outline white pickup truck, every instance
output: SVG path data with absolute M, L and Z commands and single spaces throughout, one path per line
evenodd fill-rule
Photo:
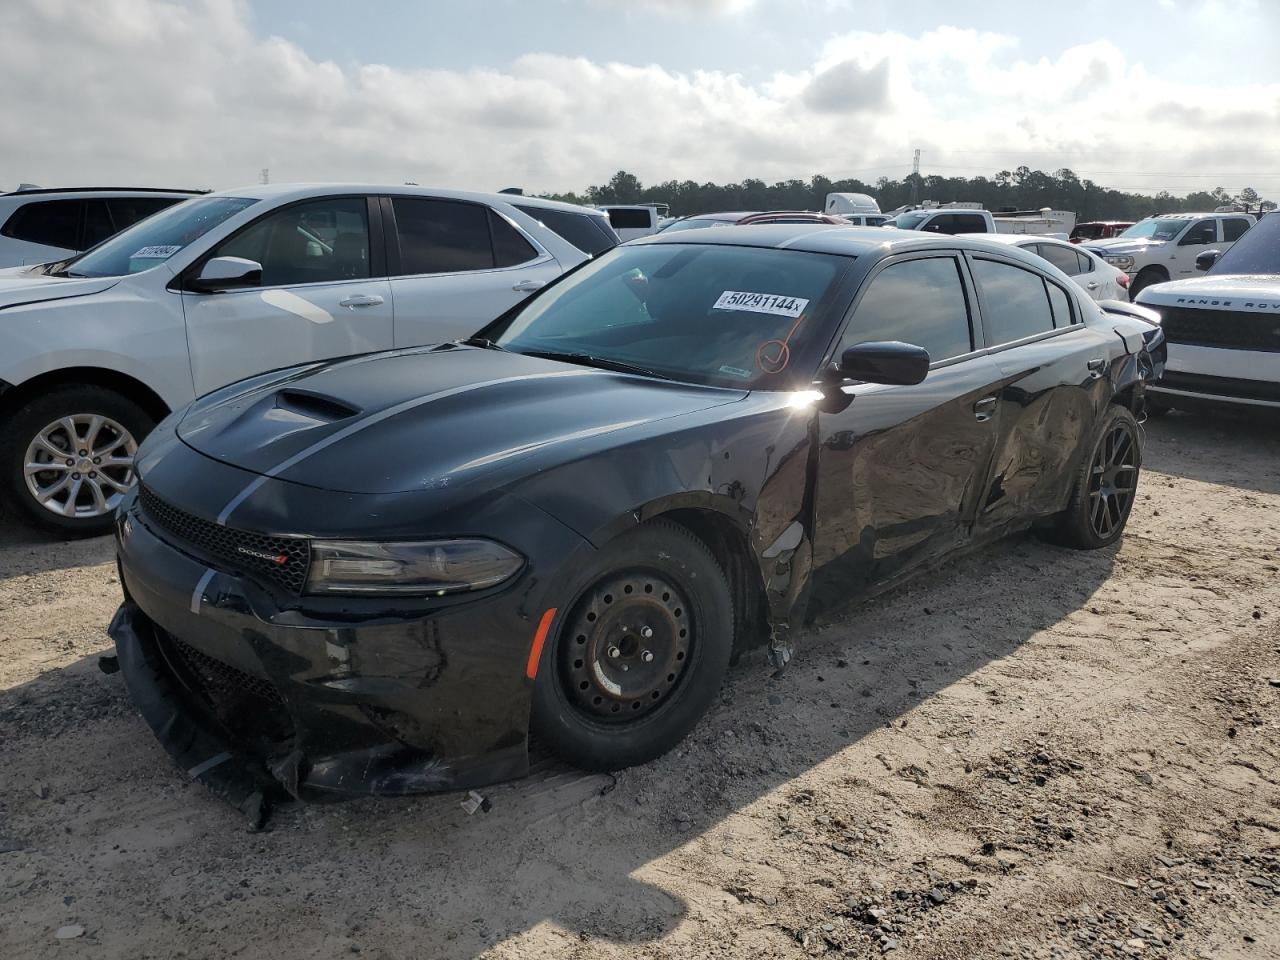
M 978 204 L 958 203 L 931 205 L 927 202 L 924 206 L 904 210 L 885 223 L 884 227 L 949 234 L 980 233 L 997 233 L 1017 235 L 1043 235 L 1066 239 L 1075 223 L 1075 214 L 1068 211 L 1057 211 L 1045 208 L 1039 210 L 992 213 Z
M 1246 213 L 1178 213 L 1149 217 L 1135 224 L 1116 237 L 1085 243 L 1086 247 L 1130 276 L 1130 298 L 1135 299 L 1142 290 L 1153 284 L 1193 277 L 1198 254 L 1211 250 L 1225 251 L 1255 223 L 1255 217 Z

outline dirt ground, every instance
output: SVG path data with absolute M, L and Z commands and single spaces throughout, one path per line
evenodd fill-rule
M 1147 469 L 1127 535 L 1117 548 L 1087 555 L 1020 537 L 956 561 L 929 577 L 802 632 L 790 672 L 773 681 L 758 657 L 736 666 L 717 707 L 675 754 L 612 779 L 544 764 L 528 779 L 489 790 L 492 812 L 467 815 L 455 795 L 278 810 L 267 833 L 249 833 L 237 813 L 179 774 L 127 700 L 121 679 L 97 670 L 119 590 L 107 540 L 54 545 L 7 519 L 0 534 L 0 958 L 55 957 L 492 958 L 904 956 L 921 958 L 1143 956 L 1277 958 L 1280 950 L 1280 426 L 1276 420 L 1176 414 L 1148 425 Z

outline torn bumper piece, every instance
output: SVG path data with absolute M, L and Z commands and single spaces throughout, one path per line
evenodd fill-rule
M 120 521 L 118 558 L 125 599 L 109 628 L 130 695 L 167 751 L 184 771 L 251 815 L 254 803 L 294 797 L 312 802 L 366 794 L 392 795 L 467 789 L 522 776 L 528 771 L 528 722 L 532 684 L 525 671 L 534 626 L 521 614 L 521 591 L 435 609 L 359 610 L 360 601 L 344 599 L 341 611 L 303 609 L 230 572 L 211 568 L 160 538 L 132 508 Z

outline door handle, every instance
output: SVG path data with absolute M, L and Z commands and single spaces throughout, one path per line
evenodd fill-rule
M 998 404 L 998 398 L 994 397 L 985 397 L 975 402 L 973 406 L 975 417 L 978 422 L 985 422 L 991 419 L 995 411 Z
M 532 279 L 528 279 L 520 281 L 513 285 L 512 290 L 518 292 L 533 292 L 545 286 L 545 281 Z
M 1098 288 L 1099 285 L 1097 281 L 1092 281 L 1086 284 L 1086 288 L 1090 290 L 1094 290 Z
M 339 306 L 346 307 L 353 310 L 358 307 L 365 307 L 381 305 L 385 302 L 383 297 L 378 295 L 351 295 L 339 301 Z
M 1088 361 L 1087 368 L 1094 373 L 1102 371 L 1106 366 L 1106 362 L 1104 358 L 1093 358 Z

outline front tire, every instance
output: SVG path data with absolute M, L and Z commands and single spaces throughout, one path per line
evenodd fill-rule
M 73 385 L 54 388 L 18 409 L 0 428 L 0 467 L 4 492 L 8 506 L 38 526 L 79 537 L 107 533 L 111 528 L 116 507 L 134 482 L 133 461 L 139 443 L 154 426 L 154 419 L 134 401 L 102 387 Z
M 1063 545 L 1079 549 L 1098 549 L 1114 543 L 1122 534 L 1133 505 L 1142 462 L 1142 430 L 1129 408 L 1113 404 L 1108 408 L 1079 467 L 1068 506 L 1054 521 L 1050 538 Z
M 733 605 L 724 572 L 706 545 L 683 526 L 661 519 L 649 522 L 606 545 L 579 579 L 580 587 L 561 611 L 555 640 L 544 650 L 533 693 L 532 731 L 558 757 L 586 770 L 609 771 L 647 762 L 667 752 L 688 734 L 715 700 L 729 663 L 734 637 Z
M 1131 302 L 1136 300 L 1137 296 L 1147 287 L 1154 284 L 1168 282 L 1171 278 L 1162 268 L 1150 267 L 1141 271 L 1132 282 L 1129 291 L 1129 298 Z

